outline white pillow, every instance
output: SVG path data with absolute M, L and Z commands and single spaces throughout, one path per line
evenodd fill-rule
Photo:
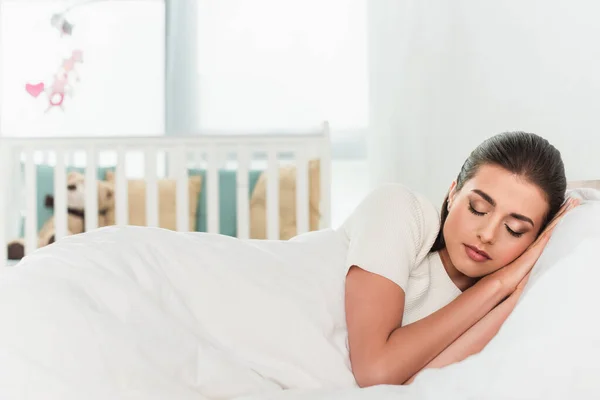
M 600 245 L 600 202 L 590 198 L 573 210 L 560 222 L 538 262 L 518 304 L 499 332 L 483 351 L 459 363 L 437 370 L 425 370 L 413 383 L 420 394 L 443 395 L 445 399 L 459 398 L 496 399 L 579 399 L 600 398 L 600 336 L 600 324 L 598 316 L 598 306 L 600 302 L 600 262 L 598 256 Z M 583 194 L 579 189 L 572 195 Z
M 569 197 L 579 198 L 583 202 L 600 201 L 600 190 L 592 188 L 577 188 L 573 189 L 566 190 L 566 195 Z

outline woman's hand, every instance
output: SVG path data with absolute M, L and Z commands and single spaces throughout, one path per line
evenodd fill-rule
M 410 384 L 422 370 L 432 368 L 441 368 L 463 360 L 472 355 L 478 353 L 484 349 L 487 345 L 496 335 L 517 304 L 520 296 L 529 278 L 530 272 L 525 277 L 517 286 L 513 293 L 508 296 L 505 300 L 493 309 L 449 346 L 430 362 L 420 371 L 403 384 Z
M 505 287 L 510 294 L 518 289 L 522 290 L 526 283 L 530 272 L 533 267 L 542 253 L 549 240 L 554 229 L 567 212 L 579 205 L 579 199 L 569 198 L 563 205 L 554 218 L 532 244 L 526 249 L 524 253 L 512 262 L 489 276 L 490 279 L 496 279 L 500 281 L 503 287 Z

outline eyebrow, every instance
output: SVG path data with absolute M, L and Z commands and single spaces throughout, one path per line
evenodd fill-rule
M 494 199 L 486 193 L 478 189 L 473 189 L 472 192 L 474 192 L 480 196 L 486 201 L 495 207 L 496 203 Z M 526 222 L 530 223 L 533 227 L 535 226 L 532 220 L 529 218 L 521 214 L 515 213 L 511 213 L 510 216 L 516 219 Z

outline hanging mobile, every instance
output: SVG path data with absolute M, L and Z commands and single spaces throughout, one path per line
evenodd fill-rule
M 74 74 L 76 82 L 80 81 L 79 75 L 75 67 L 77 63 L 83 63 L 83 51 L 79 49 L 74 49 L 69 58 L 63 59 L 60 65 L 54 74 L 52 82 L 48 86 L 44 82 L 34 83 L 27 83 L 24 88 L 32 97 L 36 98 L 43 93 L 46 93 L 49 105 L 46 112 L 57 106 L 64 111 L 64 101 L 66 95 L 72 96 L 72 92 L 73 86 L 70 80 L 70 76 Z M 72 5 L 68 7 L 61 12 L 53 15 L 50 20 L 50 24 L 60 32 L 60 37 L 68 36 L 72 36 L 75 25 L 70 22 L 67 18 L 68 12 L 77 7 L 93 2 L 108 1 L 106 0 L 85 0 Z

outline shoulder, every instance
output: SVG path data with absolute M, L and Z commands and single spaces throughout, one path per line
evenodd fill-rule
M 437 231 L 439 227 L 440 218 L 437 209 L 430 200 L 420 193 L 400 183 L 387 183 L 379 186 L 372 190 L 359 204 L 353 212 L 346 220 L 343 226 L 348 228 L 365 219 L 373 220 L 388 221 L 391 223 L 408 223 L 413 221 L 419 225 L 419 230 L 426 231 L 431 229 Z
M 421 209 L 427 212 L 432 211 L 436 212 L 433 205 L 425 196 L 403 184 L 397 183 L 386 183 L 388 184 L 383 184 L 374 189 L 367 197 L 371 196 L 375 198 L 385 198 L 389 200 L 386 200 L 397 204 L 404 205 Z
M 342 225 L 341 230 L 348 244 L 346 267 L 354 265 L 387 278 L 406 290 L 409 275 L 412 269 L 419 265 L 429 252 L 439 231 L 439 216 L 433 204 L 423 195 L 401 184 L 384 184 L 371 191 L 360 203 Z

